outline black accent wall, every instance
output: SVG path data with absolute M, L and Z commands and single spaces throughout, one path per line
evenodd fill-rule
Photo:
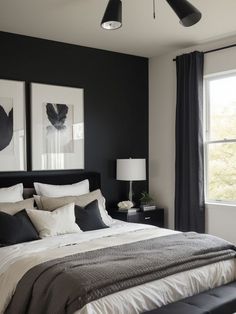
M 0 78 L 26 81 L 28 87 L 30 82 L 34 82 L 57 85 L 84 88 L 85 147 L 85 171 L 96 171 L 101 173 L 102 185 L 103 192 L 110 206 L 120 200 L 127 199 L 128 187 L 127 182 L 119 182 L 115 180 L 115 159 L 120 158 L 148 158 L 148 59 L 139 57 L 78 46 L 13 34 L 0 32 Z M 134 190 L 138 193 L 147 188 L 147 182 L 134 182 Z M 29 125 L 30 110 L 29 96 L 27 93 L 27 120 Z M 30 159 L 30 131 L 28 137 L 28 159 Z

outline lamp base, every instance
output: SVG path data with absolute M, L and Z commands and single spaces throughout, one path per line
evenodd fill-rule
M 134 182 L 130 181 L 129 184 L 129 197 L 128 195 L 129 200 L 133 203 L 133 192 L 132 183 Z

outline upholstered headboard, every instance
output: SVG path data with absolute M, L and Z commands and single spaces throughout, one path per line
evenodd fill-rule
M 0 173 L 0 187 L 7 187 L 19 183 L 23 183 L 24 187 L 24 193 L 26 198 L 32 196 L 33 192 L 34 192 L 33 185 L 34 182 L 39 182 L 43 183 L 60 185 L 69 184 L 75 183 L 83 180 L 88 179 L 90 183 L 90 190 L 92 191 L 101 187 L 101 177 L 99 173 L 93 172 L 89 172 L 78 170 L 66 170 L 64 171 L 44 171 L 22 172 L 4 172 Z

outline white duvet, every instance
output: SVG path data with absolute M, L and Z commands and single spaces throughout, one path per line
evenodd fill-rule
M 0 249 L 0 313 L 3 313 L 9 303 L 19 281 L 29 269 L 43 262 L 68 255 L 106 247 L 138 241 L 155 237 L 159 237 L 176 233 L 175 231 L 153 227 L 152 226 L 114 221 L 110 228 L 87 232 L 47 238 L 37 241 L 12 246 Z M 113 294 L 92 302 L 88 304 L 74 314 L 127 314 L 140 313 L 201 292 L 230 282 L 236 279 L 236 261 L 232 259 L 176 274 L 162 279 L 151 282 Z

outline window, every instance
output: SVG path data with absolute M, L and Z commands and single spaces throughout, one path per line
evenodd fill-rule
M 223 74 L 215 76 L 206 77 L 205 82 L 205 137 L 205 170 L 206 178 L 205 182 L 206 190 L 206 201 L 218 201 L 226 203 L 236 203 L 236 72 L 227 75 Z

